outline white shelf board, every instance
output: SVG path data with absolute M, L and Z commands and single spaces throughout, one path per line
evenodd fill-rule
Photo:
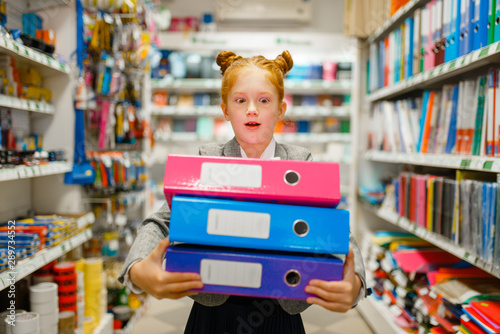
M 59 245 L 49 248 L 44 249 L 38 252 L 32 257 L 19 261 L 16 265 L 14 278 L 16 282 L 25 277 L 31 274 L 40 268 L 60 257 L 66 253 L 82 244 L 91 238 L 92 234 L 92 230 L 87 228 L 86 230 L 68 240 L 63 241 Z M 11 282 L 11 270 L 8 269 L 0 274 L 0 290 L 2 290 L 9 286 Z
M 275 139 L 279 142 L 285 143 L 320 144 L 332 142 L 350 142 L 350 133 L 275 133 Z M 193 142 L 191 143 L 202 142 L 213 142 L 211 141 L 224 142 L 229 140 L 234 136 L 226 137 L 215 137 L 199 138 L 196 132 L 175 132 L 168 135 L 161 135 L 155 134 L 155 140 L 162 142 L 182 142 L 186 143 Z
M 293 118 L 291 119 L 300 118 L 313 118 L 326 117 L 347 118 L 351 118 L 350 106 L 337 106 L 333 107 L 317 106 L 301 106 L 300 105 L 296 106 L 288 107 L 284 118 Z
M 377 334 L 405 334 L 406 332 L 395 323 L 394 319 L 387 306 L 381 301 L 369 296 L 358 303 L 356 308 L 361 314 L 364 319 L 368 324 L 373 331 Z
M 134 314 L 133 315 L 127 324 L 122 330 L 123 334 L 131 334 L 134 327 L 139 320 L 141 318 L 142 318 L 148 309 L 151 303 L 150 298 L 153 298 L 148 295 L 148 297 L 147 295 L 144 303 L 143 303 L 139 309 L 135 310 Z
M 0 169 L 0 181 L 9 181 L 21 179 L 31 178 L 66 173 L 72 171 L 72 164 L 67 162 L 51 162 L 45 165 L 35 166 L 17 166 L 13 168 L 4 168 Z
M 420 89 L 425 89 L 432 85 L 441 85 L 454 79 L 458 80 L 461 75 L 466 75 L 472 71 L 482 68 L 486 69 L 493 64 L 500 63 L 500 42 L 495 42 L 489 45 L 453 60 L 443 64 L 439 65 L 432 69 L 415 75 L 407 79 L 386 87 L 381 88 L 368 95 L 368 100 L 371 102 L 398 97 L 398 96 Z M 477 77 L 477 73 L 472 72 Z
M 93 330 L 93 334 L 113 334 L 114 330 L 113 329 L 113 322 L 114 318 L 113 314 L 109 313 L 103 313 L 105 314 L 101 314 L 101 318 L 98 326 Z
M 159 37 L 159 48 L 164 49 L 185 51 L 192 52 L 219 52 L 223 50 L 237 50 L 238 54 L 245 56 L 259 54 L 263 54 L 266 58 L 275 57 L 284 50 L 289 50 L 292 55 L 303 53 L 311 54 L 311 50 L 321 58 L 325 55 L 338 61 L 351 61 L 355 58 L 356 52 L 356 39 L 347 37 L 340 33 L 304 32 L 268 32 L 246 31 L 229 31 L 225 32 L 220 31 L 216 32 L 160 32 Z
M 29 12 L 34 12 L 53 7 L 61 5 L 65 5 L 68 6 L 72 4 L 71 0 L 42 0 L 44 1 L 36 0 L 24 0 L 26 3 L 26 7 Z M 11 1 L 12 0 L 8 0 L 7 2 Z
M 377 209 L 376 214 L 378 217 L 411 233 L 421 238 L 450 253 L 499 278 L 500 278 L 500 271 L 498 268 L 494 268 L 491 263 L 488 263 L 482 259 L 472 254 L 464 247 L 460 246 L 438 234 L 430 231 L 409 221 L 406 217 L 401 217 L 395 212 L 384 209 Z
M 35 50 L 4 36 L 0 36 L 0 54 L 6 54 L 15 58 L 17 66 L 22 67 L 33 67 L 40 71 L 42 77 L 50 76 L 59 73 L 70 74 L 70 67 L 51 57 L 36 50 Z
M 7 95 L 0 94 L 0 107 L 10 108 L 15 109 L 22 110 L 26 110 L 31 112 L 35 112 L 39 113 L 53 115 L 55 110 L 54 106 L 45 102 L 23 99 L 21 99 L 16 97 L 12 97 Z
M 332 162 L 337 163 L 341 165 L 349 165 L 353 162 L 351 157 L 334 157 L 330 154 L 326 153 L 323 154 L 313 154 L 313 160 L 315 161 L 328 162 Z
M 153 105 L 151 109 L 151 115 L 154 116 L 189 117 L 197 117 L 201 116 L 212 117 L 223 117 L 220 105 L 212 106 L 155 106 Z M 325 117 L 350 118 L 350 108 L 347 106 L 332 107 L 314 106 L 294 106 L 289 108 L 288 109 L 284 118 L 293 119 L 321 118 Z
M 220 106 L 161 106 L 157 106 L 153 105 L 151 108 L 151 116 L 160 116 L 183 117 L 198 117 L 203 116 L 210 117 L 223 116 Z
M 286 79 L 284 82 L 286 93 L 295 94 L 350 94 L 352 85 L 350 80 L 336 80 L 332 81 L 318 80 L 308 80 Z M 204 92 L 219 92 L 221 85 L 221 79 L 201 79 L 197 78 L 181 79 L 175 79 L 167 77 L 163 79 L 151 79 L 151 90 L 159 90 L 164 89 L 182 92 L 195 92 L 199 93 Z
M 396 12 L 381 26 L 367 39 L 367 43 L 372 43 L 384 37 L 403 23 L 406 18 L 410 17 L 413 13 L 415 9 L 420 8 L 426 5 L 431 0 L 410 0 Z
M 398 164 L 406 164 L 445 168 L 471 170 L 485 172 L 491 172 L 496 173 L 500 172 L 500 158 L 489 157 L 485 156 L 470 156 L 447 154 L 430 154 L 408 153 L 397 153 L 382 151 L 370 150 L 365 153 L 365 158 L 372 161 L 384 162 Z

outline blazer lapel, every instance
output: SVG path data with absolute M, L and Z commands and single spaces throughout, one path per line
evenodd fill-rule
M 234 139 L 232 139 L 225 144 L 223 148 L 223 156 L 232 157 L 241 157 L 241 155 L 240 146 L 235 137 L 232 138 Z
M 284 160 L 286 160 L 288 159 L 288 155 L 286 151 L 282 145 L 276 142 L 275 151 L 275 157 L 278 157 Z

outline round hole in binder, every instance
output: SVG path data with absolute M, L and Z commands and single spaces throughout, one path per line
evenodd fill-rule
M 300 180 L 300 175 L 298 172 L 291 170 L 289 170 L 285 172 L 284 179 L 285 183 L 293 186 L 298 184 Z
M 309 228 L 309 227 L 308 223 L 302 220 L 296 220 L 293 225 L 293 229 L 295 234 L 300 237 L 303 237 L 308 234 Z
M 298 285 L 299 284 L 301 280 L 301 276 L 299 272 L 296 270 L 289 270 L 285 275 L 285 283 L 289 286 L 293 287 Z

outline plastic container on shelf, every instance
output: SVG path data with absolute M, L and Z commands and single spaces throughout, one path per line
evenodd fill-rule
M 217 31 L 217 26 L 214 19 L 214 15 L 211 13 L 205 13 L 202 15 L 202 19 L 200 23 L 199 30 L 202 32 L 213 32 Z

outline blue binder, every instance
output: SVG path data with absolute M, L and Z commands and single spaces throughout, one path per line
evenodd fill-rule
M 460 25 L 460 37 L 459 56 L 467 55 L 471 50 L 471 34 L 472 20 L 474 13 L 474 4 L 473 0 L 462 0 L 461 6 Z
M 410 17 L 405 20 L 405 26 L 404 30 L 405 36 L 404 40 L 405 42 L 405 50 L 404 67 L 405 65 L 404 72 L 404 79 L 407 79 L 413 76 L 413 52 L 414 54 L 413 45 L 414 25 L 414 21 L 413 17 Z
M 170 241 L 204 245 L 233 247 L 328 254 L 347 254 L 349 250 L 349 211 L 329 208 L 240 201 L 206 198 L 178 196 L 174 196 L 172 200 L 169 237 Z
M 500 1 L 496 1 L 496 5 L 494 11 L 495 14 L 493 15 L 495 16 L 494 21 L 494 41 L 500 41 Z
M 451 0 L 452 4 L 451 5 L 452 10 L 451 17 L 450 32 L 446 39 L 445 44 L 445 62 L 447 62 L 455 59 L 459 56 L 460 34 L 460 29 L 461 7 L 461 0 Z
M 452 108 L 451 112 L 449 129 L 445 149 L 445 154 L 449 154 L 453 152 L 456 142 L 457 113 L 458 105 L 459 86 L 455 84 L 452 93 Z
M 165 270 L 171 272 L 192 272 L 200 274 L 204 287 L 193 291 L 199 292 L 249 296 L 258 297 L 292 299 L 304 300 L 313 295 L 305 292 L 305 288 L 311 279 L 317 279 L 329 281 L 338 281 L 342 279 L 343 273 L 343 261 L 332 256 L 322 256 L 299 253 L 273 253 L 261 251 L 247 251 L 218 247 L 206 247 L 184 244 L 179 245 L 170 245 L 166 251 L 166 261 Z
M 475 4 L 472 29 L 471 31 L 472 35 L 472 50 L 470 51 L 476 50 L 485 46 L 488 45 L 488 36 L 489 14 L 489 10 L 490 0 L 475 0 Z

